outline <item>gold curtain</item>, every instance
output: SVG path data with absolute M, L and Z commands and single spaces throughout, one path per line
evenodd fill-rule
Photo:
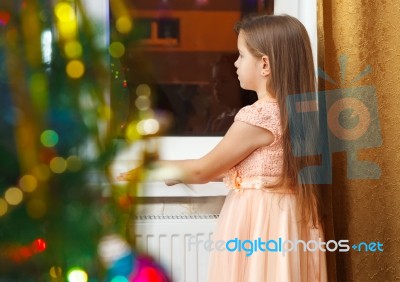
M 320 87 L 330 90 L 345 89 L 350 94 L 352 89 L 363 89 L 368 97 L 376 97 L 376 101 L 369 99 L 367 106 L 371 116 L 371 121 L 377 122 L 381 127 L 366 128 L 369 137 L 357 148 L 348 145 L 343 152 L 332 152 L 333 170 L 333 183 L 329 189 L 330 205 L 327 205 L 327 237 L 335 240 L 348 239 L 352 245 L 361 242 L 383 242 L 383 252 L 362 251 L 336 252 L 328 257 L 330 281 L 392 281 L 400 280 L 400 107 L 400 1 L 318 0 L 319 65 L 334 81 L 320 80 Z M 349 179 L 348 170 L 359 169 L 358 164 L 349 162 L 350 151 L 354 152 L 357 159 L 372 162 L 380 167 L 380 179 L 365 179 L 376 173 L 376 169 L 367 170 L 359 177 L 364 179 Z M 358 122 L 362 122 L 363 117 L 357 116 Z M 376 113 L 370 110 L 375 107 Z M 381 136 L 382 144 L 378 144 Z

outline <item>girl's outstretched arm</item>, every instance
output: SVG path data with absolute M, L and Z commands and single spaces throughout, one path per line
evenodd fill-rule
M 153 165 L 158 169 L 168 168 L 180 172 L 174 175 L 160 174 L 162 179 L 168 185 L 173 185 L 181 182 L 189 184 L 197 184 L 206 183 L 218 177 L 244 159 L 254 151 L 260 147 L 269 145 L 274 141 L 274 137 L 272 133 L 265 129 L 239 121 L 235 121 L 221 141 L 214 149 L 200 159 L 176 160 L 164 160 L 158 161 Z

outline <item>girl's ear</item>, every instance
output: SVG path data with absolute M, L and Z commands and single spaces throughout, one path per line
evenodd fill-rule
M 261 59 L 262 61 L 262 68 L 261 72 L 262 76 L 263 76 L 267 77 L 266 76 L 270 75 L 270 64 L 268 56 L 264 55 L 264 57 L 263 55 Z

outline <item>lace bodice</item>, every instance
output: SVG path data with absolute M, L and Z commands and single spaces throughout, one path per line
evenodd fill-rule
M 282 172 L 283 156 L 283 151 L 281 139 L 281 134 L 280 113 L 278 103 L 264 100 L 259 100 L 251 105 L 242 108 L 235 117 L 235 121 L 240 121 L 267 129 L 274 135 L 275 139 L 270 145 L 259 148 L 253 152 L 245 159 L 228 171 L 227 176 L 245 178 L 257 176 L 274 176 L 272 177 L 280 176 Z

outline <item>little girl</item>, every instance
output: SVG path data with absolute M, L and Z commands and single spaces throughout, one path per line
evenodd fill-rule
M 255 103 L 240 110 L 235 117 L 234 122 L 220 143 L 208 154 L 198 160 L 165 161 L 160 165 L 173 165 L 184 171 L 180 179 L 166 181 L 169 186 L 177 182 L 192 183 L 205 183 L 224 174 L 223 180 L 231 191 L 227 196 L 220 214 L 213 239 L 214 244 L 220 240 L 226 243 L 223 249 L 215 247 L 211 254 L 208 275 L 210 282 L 275 282 L 296 281 L 311 282 L 327 280 L 325 257 L 324 249 L 316 248 L 314 243 L 309 245 L 314 251 L 306 250 L 304 245 L 310 240 L 323 241 L 323 234 L 319 222 L 316 193 L 313 186 L 300 183 L 298 179 L 298 172 L 305 163 L 303 158 L 295 158 L 292 154 L 286 102 L 287 96 L 302 93 L 314 92 L 316 87 L 311 47 L 307 33 L 303 25 L 295 18 L 288 16 L 273 16 L 261 15 L 248 17 L 238 23 L 235 28 L 238 33 L 238 46 L 239 56 L 234 64 L 237 69 L 238 78 L 243 89 L 256 91 L 258 99 Z M 305 244 L 299 244 L 295 248 L 297 240 L 303 240 Z M 279 245 L 283 248 L 293 249 L 283 253 Z M 129 173 L 122 176 L 129 179 Z

